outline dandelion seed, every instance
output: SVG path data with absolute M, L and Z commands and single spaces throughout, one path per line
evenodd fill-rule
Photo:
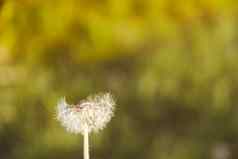
M 79 104 L 73 105 L 68 104 L 65 99 L 66 98 L 63 98 L 58 102 L 57 107 L 57 117 L 58 121 L 60 121 L 63 127 L 65 127 L 68 132 L 76 134 L 80 134 L 84 135 L 84 159 L 89 159 L 88 140 L 88 134 L 92 132 L 97 132 L 100 130 L 102 130 L 111 119 L 114 113 L 115 105 L 115 103 L 113 99 L 111 94 L 107 93 L 105 94 L 98 94 L 93 96 L 89 96 L 86 100 L 82 100 Z

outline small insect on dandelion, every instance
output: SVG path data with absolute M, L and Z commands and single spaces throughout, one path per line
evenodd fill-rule
M 92 132 L 97 132 L 100 130 L 102 130 L 111 119 L 114 113 L 115 106 L 115 102 L 111 94 L 110 93 L 106 93 L 104 94 L 97 94 L 93 96 L 90 96 L 85 100 L 80 101 L 79 104 L 73 105 L 68 104 L 65 99 L 65 98 L 60 99 L 60 100 L 57 105 L 57 117 L 58 121 L 60 121 L 63 127 L 65 127 L 68 132 L 76 134 L 82 134 L 84 137 L 84 159 L 89 159 L 89 151 L 88 134 Z

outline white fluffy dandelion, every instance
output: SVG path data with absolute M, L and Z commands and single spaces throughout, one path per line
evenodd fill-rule
M 74 105 L 70 105 L 66 102 L 65 98 L 63 98 L 58 102 L 57 107 L 57 119 L 61 122 L 62 126 L 66 128 L 66 130 L 72 133 L 85 135 L 84 136 L 84 159 L 89 159 L 88 133 L 93 132 L 97 132 L 98 130 L 102 130 L 111 119 L 113 115 L 115 103 L 113 99 L 111 94 L 107 93 L 103 94 L 98 94 L 93 96 L 89 96 L 86 100 L 82 100 L 79 104 Z

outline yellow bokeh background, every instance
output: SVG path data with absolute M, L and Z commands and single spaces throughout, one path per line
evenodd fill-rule
M 0 159 L 76 159 L 83 158 L 82 136 L 78 135 L 73 135 L 66 132 L 55 118 L 55 110 L 56 104 L 60 97 L 65 96 L 70 103 L 76 103 L 90 94 L 109 91 L 116 97 L 118 104 L 115 117 L 105 130 L 96 134 L 90 134 L 91 157 L 97 159 L 193 159 L 236 159 L 238 155 L 238 110 L 237 106 L 238 78 L 238 1 L 232 0 L 134 0 L 41 0 L 0 0 Z

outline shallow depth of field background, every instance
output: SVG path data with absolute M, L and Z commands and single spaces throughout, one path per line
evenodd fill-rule
M 68 134 L 55 119 L 55 106 L 60 97 L 65 96 L 69 103 L 76 103 L 90 94 L 107 91 L 113 92 L 118 104 L 115 116 L 106 129 L 99 133 L 90 135 L 91 159 L 238 159 L 238 0 L 189 0 L 185 1 L 167 0 L 48 0 L 0 0 L 0 159 L 83 159 L 82 136 Z

